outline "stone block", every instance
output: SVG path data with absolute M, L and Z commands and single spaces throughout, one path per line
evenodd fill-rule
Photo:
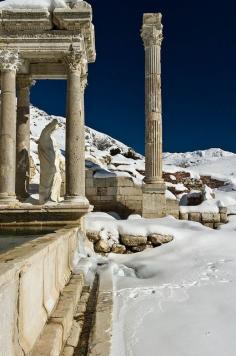
M 57 288 L 61 291 L 69 280 L 70 278 L 71 273 L 70 266 L 70 261 L 68 257 L 69 255 L 69 244 L 68 239 L 61 239 L 58 244 L 57 251 Z
M 173 240 L 173 236 L 169 235 L 157 234 L 152 234 L 148 235 L 148 241 L 149 241 L 155 246 L 157 246 L 161 244 L 167 243 Z
M 19 279 L 16 273 L 16 279 L 12 278 L 11 280 L 8 279 L 7 274 L 2 273 L 2 269 L 0 272 L 2 281 L 0 287 L 0 314 L 1 318 L 0 327 L 0 355 L 12 355 L 23 356 L 23 352 L 19 345 L 18 339 L 17 322 L 18 311 L 17 309 L 18 293 Z
M 107 190 L 107 195 L 112 196 L 116 196 L 117 194 L 117 188 L 115 187 L 108 187 Z
M 67 346 L 71 346 L 75 348 L 78 344 L 80 336 L 82 329 L 79 323 L 74 320 L 73 323 L 70 335 L 68 339 L 67 340 Z
M 228 207 L 220 207 L 219 210 L 220 214 L 227 214 L 228 209 L 226 208 Z
M 143 245 L 147 243 L 147 237 L 145 236 L 138 236 L 132 235 L 124 234 L 120 236 L 121 242 L 126 246 L 132 247 L 133 246 L 138 246 Z
M 202 222 L 211 223 L 219 223 L 220 221 L 220 214 L 218 213 L 202 213 Z
M 142 195 L 142 191 L 141 188 L 133 187 L 119 187 L 117 193 L 118 191 L 118 194 L 126 196 L 131 196 Z
M 142 216 L 145 218 L 160 218 L 166 216 L 166 201 L 165 194 L 159 193 L 145 193 L 144 191 L 143 196 Z
M 95 252 L 100 253 L 106 253 L 110 252 L 111 248 L 109 244 L 106 240 L 99 240 L 95 245 L 94 247 L 95 251 Z
M 224 224 L 227 223 L 228 223 L 229 219 L 228 221 L 228 217 L 227 213 L 220 213 L 220 222 Z
M 97 187 L 97 195 L 101 196 L 105 196 L 109 193 L 107 193 L 107 188 L 105 187 Z
M 74 282 L 70 283 L 63 289 L 62 296 L 66 298 L 73 298 L 74 308 L 75 308 L 78 303 L 82 293 L 82 290 L 83 286 L 80 280 L 74 280 Z
M 86 196 L 89 197 L 94 195 L 97 196 L 97 188 L 90 187 L 86 186 Z
M 50 315 L 56 304 L 59 298 L 59 290 L 56 281 L 56 280 L 57 258 L 55 246 L 50 246 L 47 254 L 44 260 L 44 299 L 43 297 L 44 302 L 44 306 L 48 314 L 49 315 Z
M 94 185 L 94 179 L 92 178 L 86 178 L 85 185 L 87 190 L 87 188 L 92 188 Z
M 61 325 L 63 329 L 63 342 L 65 342 L 68 338 L 69 337 L 72 326 L 74 313 L 74 298 L 72 297 L 68 297 L 64 295 L 63 294 L 60 298 L 59 302 L 55 310 L 52 314 L 50 321 L 50 323 L 53 323 Z
M 41 253 L 33 257 L 29 260 L 25 262 L 27 267 L 21 275 L 20 279 L 19 294 L 19 338 L 20 344 L 26 354 L 30 352 L 39 336 L 40 335 L 47 320 L 47 314 L 44 305 L 44 255 L 45 254 Z
M 132 179 L 133 178 L 127 177 L 117 177 L 117 179 L 116 183 L 118 187 L 134 187 L 134 183 Z
M 73 356 L 74 354 L 74 347 L 70 346 L 65 346 L 64 350 L 63 351 L 62 356 Z
M 105 178 L 95 178 L 94 181 L 94 187 L 103 188 L 107 187 L 107 183 Z
M 180 212 L 180 220 L 189 220 L 189 214 L 188 213 L 184 213 Z
M 201 220 L 201 213 L 194 212 L 190 212 L 189 215 L 189 220 L 191 221 L 200 222 Z
M 49 323 L 51 324 L 46 325 L 46 326 L 40 338 L 37 342 L 32 352 L 31 356 L 57 356 L 61 354 L 61 351 L 63 343 L 63 332 L 62 325 Z

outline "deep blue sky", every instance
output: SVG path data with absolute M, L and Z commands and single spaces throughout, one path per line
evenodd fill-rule
M 109 134 L 142 152 L 144 147 L 144 51 L 140 35 L 143 12 L 163 12 L 164 38 L 162 50 L 162 67 L 164 151 L 182 151 L 218 147 L 236 152 L 236 33 L 235 20 L 236 6 L 235 1 L 191 0 L 178 1 L 168 0 L 90 0 L 94 13 L 94 21 L 96 32 L 96 40 L 97 58 L 96 63 L 89 66 L 89 85 L 86 91 L 86 125 Z M 65 81 L 44 81 L 37 84 L 32 91 L 32 103 L 53 114 L 65 115 Z

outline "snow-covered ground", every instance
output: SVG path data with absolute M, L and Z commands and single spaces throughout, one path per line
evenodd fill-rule
M 229 225 L 217 231 L 204 227 L 198 223 L 178 221 L 170 217 L 152 221 L 160 229 L 174 236 L 174 241 L 155 249 L 147 250 L 141 253 L 133 255 L 110 255 L 109 259 L 112 267 L 115 288 L 114 293 L 115 304 L 114 309 L 112 348 L 112 356 L 210 356 L 235 356 L 236 344 L 235 334 L 236 326 L 236 307 L 235 303 L 236 287 L 236 220 L 232 219 Z
M 174 236 L 173 242 L 132 255 L 118 255 L 110 254 L 108 258 L 114 281 L 114 316 L 113 325 L 112 356 L 223 356 L 234 356 L 236 348 L 236 308 L 234 300 L 236 293 L 236 215 L 236 154 L 217 149 L 208 150 L 186 153 L 164 154 L 164 171 L 173 173 L 170 176 L 172 183 L 168 183 L 168 187 L 183 191 L 185 186 L 183 182 L 177 182 L 176 172 L 189 172 L 191 177 L 196 178 L 207 175 L 225 182 L 224 186 L 211 190 L 206 186 L 205 193 L 206 199 L 198 209 L 208 205 L 213 209 L 219 206 L 227 206 L 231 214 L 229 223 L 216 230 L 212 230 L 197 223 L 176 220 L 170 216 L 162 219 L 146 220 L 135 215 L 125 222 L 102 213 L 89 214 L 86 219 L 91 230 L 103 230 L 103 239 L 109 239 L 113 236 L 115 242 L 121 233 L 146 235 L 155 232 Z M 141 183 L 144 169 L 144 158 L 125 145 L 105 134 L 86 128 L 86 164 L 95 171 L 95 176 L 121 174 L 132 177 Z M 54 118 L 33 106 L 31 116 L 31 140 L 34 162 L 38 165 L 37 148 L 37 140 L 44 126 Z M 55 135 L 63 155 L 65 148 L 65 119 L 57 117 L 60 127 Z M 183 198 L 184 191 L 179 198 Z

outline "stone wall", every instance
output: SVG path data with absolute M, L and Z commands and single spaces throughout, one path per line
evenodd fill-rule
M 37 239 L 16 248 L 0 256 L 0 313 L 1 317 L 0 330 L 0 345 L 1 355 L 14 356 L 19 356 L 28 355 L 42 332 L 47 321 L 56 306 L 61 292 L 69 280 L 71 275 L 73 258 L 77 243 L 77 228 L 64 229 Z
M 117 176 L 111 177 L 97 178 L 93 176 L 93 170 L 86 170 L 86 196 L 92 205 L 94 205 L 94 211 L 101 211 L 105 212 L 112 211 L 116 212 L 123 218 L 127 218 L 131 214 L 137 214 L 142 215 L 142 201 L 143 197 L 142 192 L 142 186 L 135 184 L 131 177 L 121 177 Z M 177 201 L 173 200 L 167 199 L 167 214 L 179 218 L 179 209 Z
M 222 224 L 226 224 L 228 221 L 227 208 L 223 207 L 220 207 L 218 213 L 214 213 L 206 212 L 205 213 L 195 212 L 184 213 L 180 212 L 180 219 L 183 220 L 188 220 L 192 221 L 199 222 L 208 227 L 216 229 Z
M 93 170 L 86 170 L 86 196 L 92 205 L 94 205 L 94 211 L 114 211 L 118 213 L 122 218 L 127 218 L 131 214 L 142 214 L 142 187 L 134 184 L 132 178 L 128 177 L 118 177 L 118 176 L 103 178 L 93 178 Z

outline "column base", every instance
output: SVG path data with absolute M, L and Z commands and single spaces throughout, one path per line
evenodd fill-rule
M 145 218 L 151 218 L 149 219 L 159 218 L 163 217 L 167 215 L 167 208 L 165 192 L 166 192 L 166 186 L 164 182 L 158 182 L 160 183 L 151 184 L 147 184 L 143 185 L 143 191 L 142 212 L 142 216 Z
M 15 197 L 17 196 L 10 195 L 12 196 L 3 193 L 1 194 L 0 192 L 0 205 L 11 205 L 17 203 L 19 203 L 19 200 Z
M 60 203 L 65 204 L 75 204 L 79 205 L 88 206 L 90 205 L 88 199 L 86 197 L 82 196 L 65 196 L 63 201 Z

